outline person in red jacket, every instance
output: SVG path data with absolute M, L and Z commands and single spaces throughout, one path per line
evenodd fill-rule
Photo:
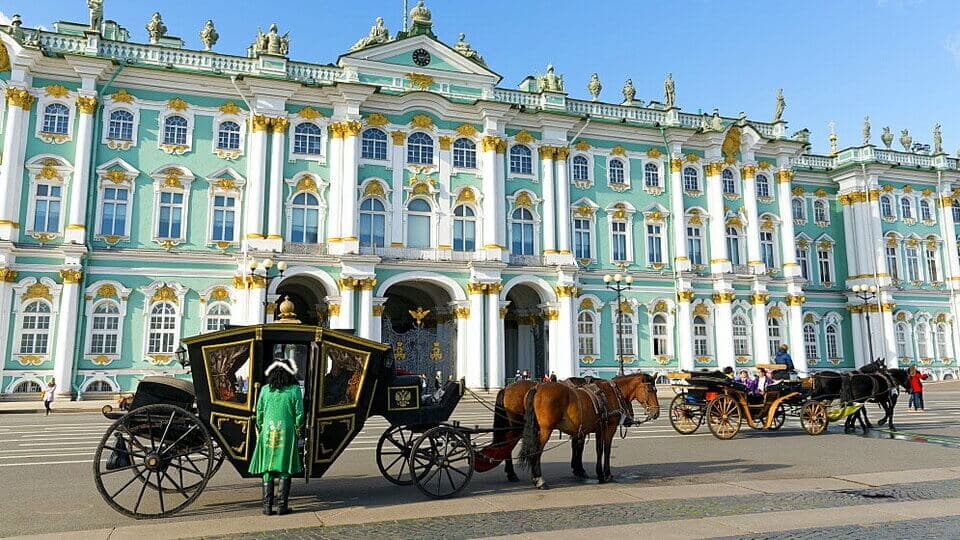
M 910 400 L 908 406 L 908 411 L 919 412 L 924 412 L 923 391 L 923 385 L 922 381 L 928 378 L 928 374 L 922 374 L 915 366 L 911 366 L 908 370 L 909 383 L 911 391 L 910 394 Z

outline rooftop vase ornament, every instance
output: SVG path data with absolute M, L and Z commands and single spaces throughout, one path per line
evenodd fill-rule
M 870 123 L 869 116 L 865 116 L 864 118 L 862 130 L 863 145 L 865 146 L 870 144 L 871 132 L 871 127 Z
M 95 31 L 99 31 L 103 21 L 103 0 L 88 0 L 87 4 L 89 12 L 89 29 Z
M 592 101 L 598 101 L 600 94 L 602 90 L 602 85 L 597 73 L 593 73 L 589 82 L 587 86 L 588 91 L 592 97 Z
M 375 25 L 370 30 L 367 36 L 362 38 L 355 43 L 349 50 L 353 51 L 365 48 L 373 45 L 385 43 L 390 40 L 389 30 L 385 27 L 383 18 L 378 16 L 375 20 Z
M 942 136 L 941 130 L 941 126 L 939 123 L 934 126 L 932 138 L 933 138 L 933 153 L 934 155 L 943 153 Z
M 204 45 L 206 51 L 210 51 L 217 42 L 219 38 L 219 35 L 215 28 L 212 20 L 208 20 L 199 35 L 201 41 Z
M 454 48 L 458 53 L 467 58 L 475 61 L 481 64 L 486 65 L 481 55 L 471 47 L 471 46 L 465 39 L 465 33 L 460 32 L 458 41 L 454 46 Z
M 624 97 L 623 105 L 632 106 L 634 99 L 636 95 L 636 90 L 633 84 L 632 79 L 627 79 L 622 89 L 623 99 Z
M 887 149 L 891 149 L 891 147 L 893 140 L 893 135 L 891 131 L 891 128 L 887 126 L 882 128 L 881 140 Z
M 148 23 L 145 27 L 150 37 L 151 44 L 157 44 L 162 37 L 166 34 L 167 28 L 163 22 L 160 12 L 155 12 Z
M 675 107 L 675 84 L 672 78 L 672 73 L 668 73 L 668 75 L 664 82 L 664 90 L 665 104 L 668 109 Z
M 912 142 L 912 138 L 909 134 L 908 129 L 903 129 L 900 136 L 899 141 L 905 151 L 909 152 Z
M 780 88 L 777 93 L 776 100 L 776 104 L 774 116 L 773 123 L 781 122 L 782 118 L 786 105 L 785 99 L 784 97 L 782 88 Z

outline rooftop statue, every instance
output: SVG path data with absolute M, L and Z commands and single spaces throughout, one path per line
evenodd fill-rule
M 780 88 L 777 93 L 776 100 L 776 104 L 774 116 L 773 123 L 776 123 L 782 121 L 782 116 L 786 106 L 785 98 L 784 97 L 782 88 Z
M 600 94 L 602 90 L 602 84 L 597 73 L 593 73 L 589 82 L 587 86 L 588 91 L 592 97 L 592 101 L 598 101 Z
M 934 126 L 932 138 L 933 140 L 933 154 L 939 154 L 943 153 L 942 136 L 941 130 L 941 126 L 939 123 Z
M 432 23 L 432 15 L 430 10 L 424 6 L 424 1 L 420 0 L 415 7 L 411 10 L 410 15 L 411 20 L 413 23 L 430 24 Z
M 351 51 L 355 51 L 374 45 L 386 43 L 390 40 L 389 30 L 385 26 L 383 17 L 377 17 L 367 36 L 360 39 L 348 50 Z
M 103 21 L 103 0 L 87 0 L 87 4 L 89 12 L 89 28 L 95 31 L 99 31 Z
M 163 22 L 160 12 L 155 12 L 148 23 L 145 27 L 150 37 L 151 44 L 157 44 L 162 37 L 166 34 L 167 28 Z
M 711 119 L 710 127 L 713 131 L 722 132 L 724 128 L 721 118 L 719 114 L 719 111 L 716 107 L 713 111 L 713 115 Z
M 272 23 L 268 32 L 264 33 L 258 26 L 258 34 L 256 39 L 249 49 L 254 57 L 260 54 L 265 54 L 285 56 L 289 53 L 289 31 L 282 36 L 279 35 L 277 23 Z
M 747 125 L 747 116 L 745 112 L 741 111 L 738 116 L 737 125 L 737 126 L 742 127 L 743 127 Z
M 674 108 L 675 104 L 675 84 L 672 78 L 672 73 L 668 73 L 668 75 L 664 82 L 664 88 L 665 104 L 668 109 Z
M 215 28 L 212 20 L 208 20 L 199 34 L 201 41 L 204 45 L 206 51 L 210 51 L 217 42 L 219 38 L 219 35 Z
M 548 64 L 545 74 L 536 76 L 539 90 L 541 91 L 564 92 L 563 79 L 563 75 L 555 75 L 555 70 L 553 64 Z
M 9 33 L 14 39 L 19 41 L 23 39 L 24 35 L 24 32 L 21 27 L 22 23 L 21 15 L 17 14 L 14 14 L 11 19 L 9 26 Z
M 798 131 L 793 134 L 793 139 L 804 144 L 808 144 L 810 139 L 810 133 L 809 129 L 805 128 Z
M 870 123 L 869 116 L 865 116 L 863 122 L 862 131 L 863 145 L 865 146 L 870 144 L 871 132 L 871 127 Z
M 485 62 L 480 54 L 472 48 L 470 44 L 465 39 L 465 33 L 460 32 L 458 42 L 454 45 L 454 49 L 460 54 L 467 58 L 475 61 L 481 64 L 485 65 Z
M 636 90 L 633 84 L 632 79 L 627 79 L 622 89 L 623 99 L 624 97 L 623 105 L 632 106 L 634 99 L 636 95 Z
M 904 151 L 909 152 L 911 147 L 912 138 L 909 134 L 908 128 L 901 131 L 901 135 L 899 141 L 904 149 Z
M 887 149 L 891 149 L 892 142 L 894 137 L 889 126 L 882 128 L 881 140 Z

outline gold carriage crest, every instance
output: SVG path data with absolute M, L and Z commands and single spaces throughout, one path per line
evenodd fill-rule
M 418 408 L 418 396 L 419 388 L 416 386 L 406 386 L 402 387 L 395 387 L 390 390 L 389 397 L 388 410 L 406 410 Z

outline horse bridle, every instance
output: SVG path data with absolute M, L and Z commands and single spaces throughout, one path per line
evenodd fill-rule
M 621 419 L 621 426 L 625 427 L 629 427 L 633 425 L 638 425 L 650 421 L 651 417 L 649 413 L 647 413 L 644 419 L 637 421 L 633 414 L 632 402 L 624 397 L 621 391 L 615 381 L 611 380 L 611 385 L 618 399 L 619 411 Z

